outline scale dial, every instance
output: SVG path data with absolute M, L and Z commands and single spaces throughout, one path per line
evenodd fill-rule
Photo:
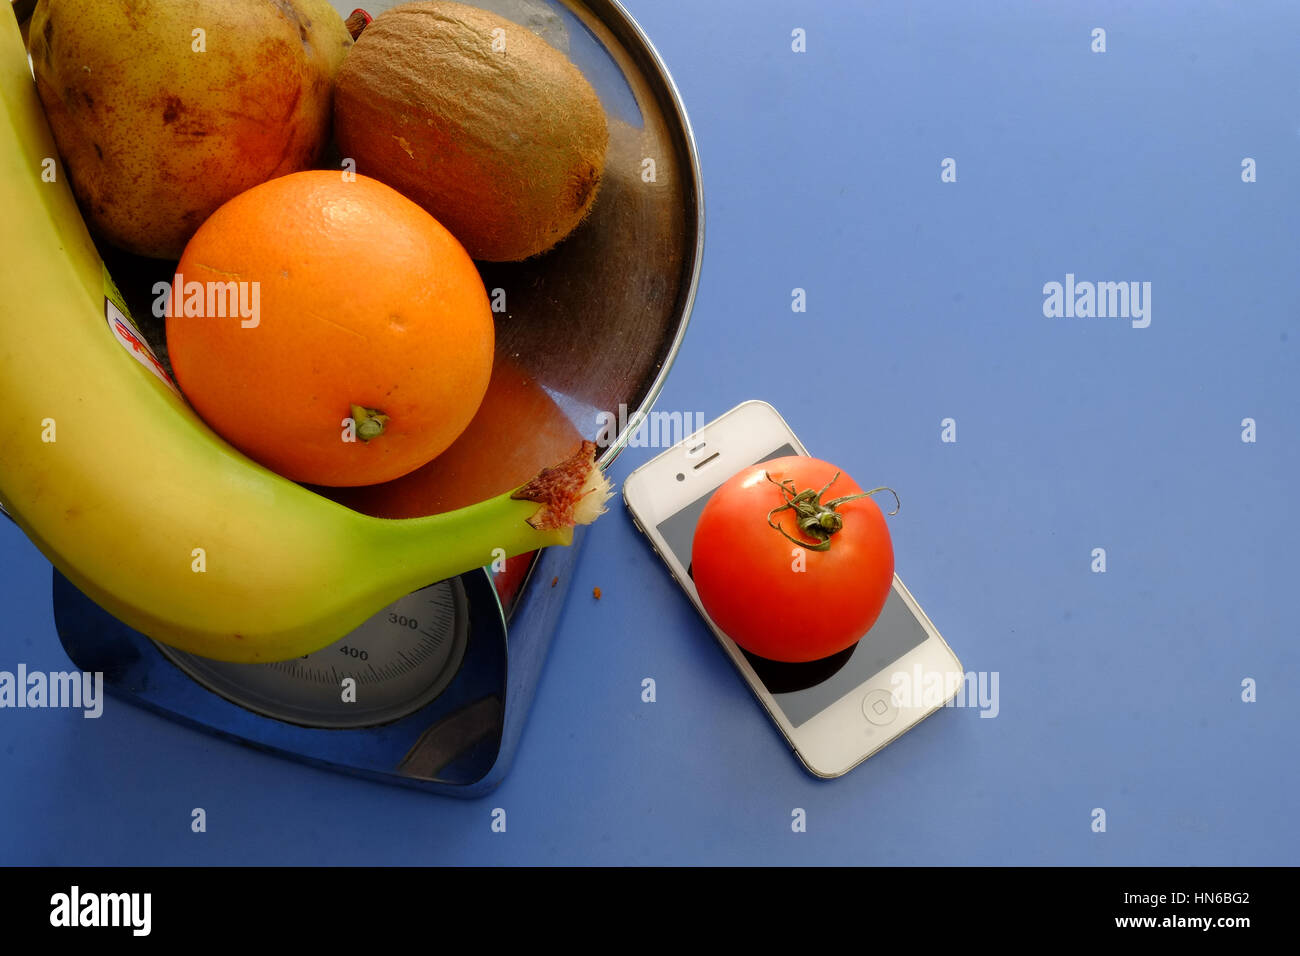
M 156 643 L 163 655 L 201 685 L 243 708 L 281 721 L 314 728 L 352 729 L 394 722 L 424 707 L 444 690 L 460 668 L 468 640 L 468 604 L 462 580 L 455 577 L 416 591 L 384 609 L 338 642 L 304 657 L 267 664 L 232 663 L 210 660 Z M 343 701 L 343 679 L 355 679 L 355 702 Z

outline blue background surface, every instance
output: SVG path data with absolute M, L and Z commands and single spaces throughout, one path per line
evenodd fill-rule
M 703 163 L 708 231 L 704 271 L 690 331 L 656 408 L 713 417 L 748 397 L 774 403 L 813 453 L 833 460 L 861 482 L 899 488 L 903 509 L 891 524 L 900 575 L 969 670 L 999 672 L 999 716 L 985 720 L 975 708 L 943 710 L 839 781 L 819 782 L 804 773 L 618 502 L 590 531 L 513 771 L 490 797 L 463 803 L 308 768 L 199 734 L 109 698 L 97 722 L 72 711 L 0 710 L 0 864 L 344 863 L 1281 864 L 1299 863 L 1295 588 L 1300 430 L 1296 208 L 1300 208 L 1300 8 L 1293 3 L 812 3 L 627 1 L 673 73 L 693 122 Z M 12 525 L 0 525 L 0 670 L 69 668 L 52 624 L 49 565 Z M 1069 273 L 1081 280 L 1151 282 L 1152 323 L 1044 317 L 1042 286 Z M 611 471 L 617 483 L 657 450 L 629 448 Z M 191 808 L 206 808 L 207 833 L 190 832 Z M 939 181 L 944 157 L 957 159 L 957 183 Z M 640 701 L 642 678 L 656 679 L 658 702 Z M 1240 162 L 1255 158 L 1259 182 L 1242 183 Z M 1096 26 L 1107 29 L 1107 53 L 1089 50 Z M 791 832 L 792 809 L 807 810 L 807 833 Z M 807 30 L 807 53 L 791 52 L 793 28 Z M 791 312 L 793 288 L 807 290 L 807 313 Z M 1095 547 L 1107 549 L 1107 573 L 1090 571 Z M 957 442 L 940 441 L 941 420 L 956 420 Z M 1258 702 L 1241 701 L 1242 679 L 1257 681 Z M 507 810 L 507 832 L 490 831 L 495 807 Z M 1257 421 L 1258 441 L 1240 440 L 1245 417 Z M 1107 811 L 1106 833 L 1090 829 L 1096 807 Z

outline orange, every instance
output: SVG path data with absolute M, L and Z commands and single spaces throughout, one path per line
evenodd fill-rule
M 494 327 L 488 296 L 474 264 L 460 243 L 423 209 L 380 181 L 357 175 L 349 181 L 338 171 L 304 171 L 269 181 L 228 200 L 198 230 L 184 250 L 167 304 L 167 346 L 179 387 L 201 417 L 220 435 L 254 460 L 293 480 L 328 486 L 356 486 L 391 480 L 422 466 L 451 445 L 471 421 L 487 389 L 493 361 Z
M 487 391 L 472 422 L 455 442 L 433 461 L 394 481 L 367 487 L 345 489 L 328 494 L 335 500 L 362 513 L 385 518 L 406 518 L 442 513 L 482 501 L 522 485 L 546 467 L 557 464 L 575 452 L 584 436 L 544 389 L 525 370 L 504 354 L 497 357 Z

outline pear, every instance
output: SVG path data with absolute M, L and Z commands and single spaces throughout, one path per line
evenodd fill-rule
M 329 140 L 334 78 L 353 40 L 329 0 L 40 0 L 31 19 L 28 45 L 38 90 L 68 177 L 90 227 L 110 243 L 138 255 L 177 260 L 191 235 L 223 202 L 262 182 L 312 166 Z

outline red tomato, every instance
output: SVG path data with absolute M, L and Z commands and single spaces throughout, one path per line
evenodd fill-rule
M 880 615 L 892 585 L 894 562 L 892 544 L 882 511 L 870 497 L 842 498 L 864 494 L 859 485 L 833 465 L 815 458 L 791 455 L 746 468 L 723 484 L 706 504 L 695 530 L 692 548 L 692 576 L 702 602 L 711 619 L 742 648 L 761 657 L 784 662 L 806 662 L 826 658 L 849 647 L 867 633 Z M 809 523 L 824 530 L 808 531 Z

